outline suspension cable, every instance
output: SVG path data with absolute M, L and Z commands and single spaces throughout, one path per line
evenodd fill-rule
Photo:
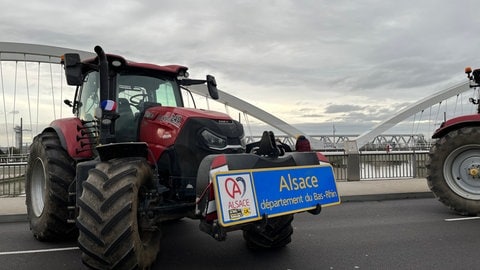
M 62 108 L 63 104 L 63 73 L 60 67 L 60 90 L 61 88 L 60 95 L 60 118 L 64 117 L 63 116 L 62 112 L 63 112 Z
M 49 57 L 50 63 L 49 62 L 50 74 L 51 83 L 52 97 L 52 104 L 54 115 L 54 119 L 58 119 L 56 117 L 55 100 L 54 92 L 53 75 L 52 70 L 51 57 Z
M 415 124 L 417 112 L 416 114 L 415 112 L 414 117 L 412 123 L 411 135 L 413 136 L 414 132 L 413 134 L 415 128 Z
M 249 135 L 250 139 L 249 142 L 252 142 L 253 141 L 253 137 L 250 123 L 248 118 L 248 114 L 245 112 L 243 112 L 244 118 L 249 131 L 250 137 Z
M 444 112 L 444 116 L 446 116 L 448 113 L 448 99 L 445 99 Z M 446 120 L 444 119 L 447 117 L 443 117 L 445 118 L 443 119 L 442 120 L 443 123 L 443 120 Z
M 435 125 L 438 120 L 438 118 L 441 108 L 442 101 L 441 100 L 438 104 L 438 108 L 436 116 L 433 125 L 434 123 L 434 127 Z
M 432 125 L 432 106 L 430 106 L 429 109 L 429 119 L 428 117 L 429 121 L 429 130 Z
M 456 102 L 455 103 L 453 115 L 456 115 L 456 111 L 458 103 L 459 98 L 459 94 L 457 94 L 456 97 Z
M 40 91 L 40 80 L 41 64 L 42 63 L 38 62 L 38 66 L 37 81 L 38 82 L 37 89 L 37 96 L 36 113 L 36 121 L 35 134 L 39 133 L 38 132 L 39 120 L 39 109 Z
M 5 128 L 7 140 L 7 147 L 9 143 L 9 136 L 7 118 L 7 113 L 6 108 L 4 83 L 3 76 L 3 68 L 2 70 L 3 63 L 1 59 L 1 52 L 0 55 L 0 79 L 2 92 L 3 100 L 3 107 L 5 124 Z
M 18 61 L 15 61 L 15 70 L 14 87 L 14 92 L 13 107 L 12 114 L 13 118 L 12 123 L 13 121 L 13 127 L 15 127 L 15 114 L 17 113 L 16 110 L 16 99 L 17 81 L 17 75 L 18 65 Z M 12 146 L 14 143 L 15 142 L 12 142 Z
M 419 134 L 418 131 L 420 126 L 420 122 L 421 122 L 423 116 L 424 110 L 421 110 L 421 112 L 420 116 L 418 120 L 417 126 L 414 134 Z
M 30 129 L 31 137 L 33 137 L 32 130 L 32 118 L 31 107 L 30 98 L 29 83 L 27 70 L 27 66 L 26 55 L 24 54 L 25 61 L 24 65 L 25 69 L 26 87 L 27 93 L 27 100 L 29 116 L 30 124 Z M 23 130 L 20 130 L 21 134 L 23 134 Z M 20 148 L 22 148 L 22 145 L 20 145 Z M 21 129 L 24 127 L 20 127 Z M 23 143 L 23 140 L 22 141 Z

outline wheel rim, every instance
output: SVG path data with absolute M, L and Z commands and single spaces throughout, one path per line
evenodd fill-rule
M 443 171 L 446 182 L 453 192 L 462 197 L 467 199 L 480 200 L 480 145 L 472 144 L 474 145 L 465 145 L 458 148 L 451 152 L 445 161 Z
M 44 200 L 46 184 L 46 177 L 44 165 L 43 161 L 38 157 L 34 162 L 32 168 L 32 172 L 30 177 L 31 203 L 31 207 L 35 216 L 38 217 L 43 213 L 44 207 Z

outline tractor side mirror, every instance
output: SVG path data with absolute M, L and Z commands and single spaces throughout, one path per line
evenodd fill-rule
M 63 55 L 63 61 L 65 72 L 67 83 L 69 85 L 81 86 L 83 83 L 82 69 L 82 65 L 79 54 L 73 53 L 67 53 Z
M 210 75 L 207 75 L 206 77 L 207 87 L 210 95 L 212 99 L 217 100 L 219 97 L 218 93 L 217 84 L 214 76 Z

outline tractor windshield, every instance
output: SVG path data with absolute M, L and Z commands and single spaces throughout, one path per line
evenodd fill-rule
M 126 107 L 134 113 L 140 113 L 146 106 L 159 105 L 163 106 L 182 107 L 183 103 L 181 95 L 177 81 L 171 78 L 161 78 L 148 76 L 144 75 L 118 74 L 116 82 L 116 102 L 121 106 Z M 99 76 L 98 72 L 94 71 L 89 73 L 85 76 L 84 83 L 78 96 L 78 115 L 81 120 L 93 120 L 94 112 L 100 103 L 100 95 Z

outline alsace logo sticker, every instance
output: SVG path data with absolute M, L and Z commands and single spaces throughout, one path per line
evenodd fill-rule
M 168 112 L 167 113 L 163 115 L 158 118 L 160 122 L 163 122 L 171 124 L 177 127 L 177 128 L 180 127 L 182 120 L 182 115 L 174 113 Z
M 242 198 L 245 194 L 246 188 L 245 180 L 243 177 L 239 176 L 234 179 L 232 177 L 228 177 L 225 182 L 225 189 L 227 193 L 232 199 L 236 199 L 237 194 L 238 195 Z
M 257 216 L 257 211 L 252 186 L 250 174 L 243 174 L 239 174 L 221 175 L 217 176 L 217 185 L 220 197 L 220 201 L 223 221 L 225 223 L 236 221 L 243 219 L 255 217 Z

